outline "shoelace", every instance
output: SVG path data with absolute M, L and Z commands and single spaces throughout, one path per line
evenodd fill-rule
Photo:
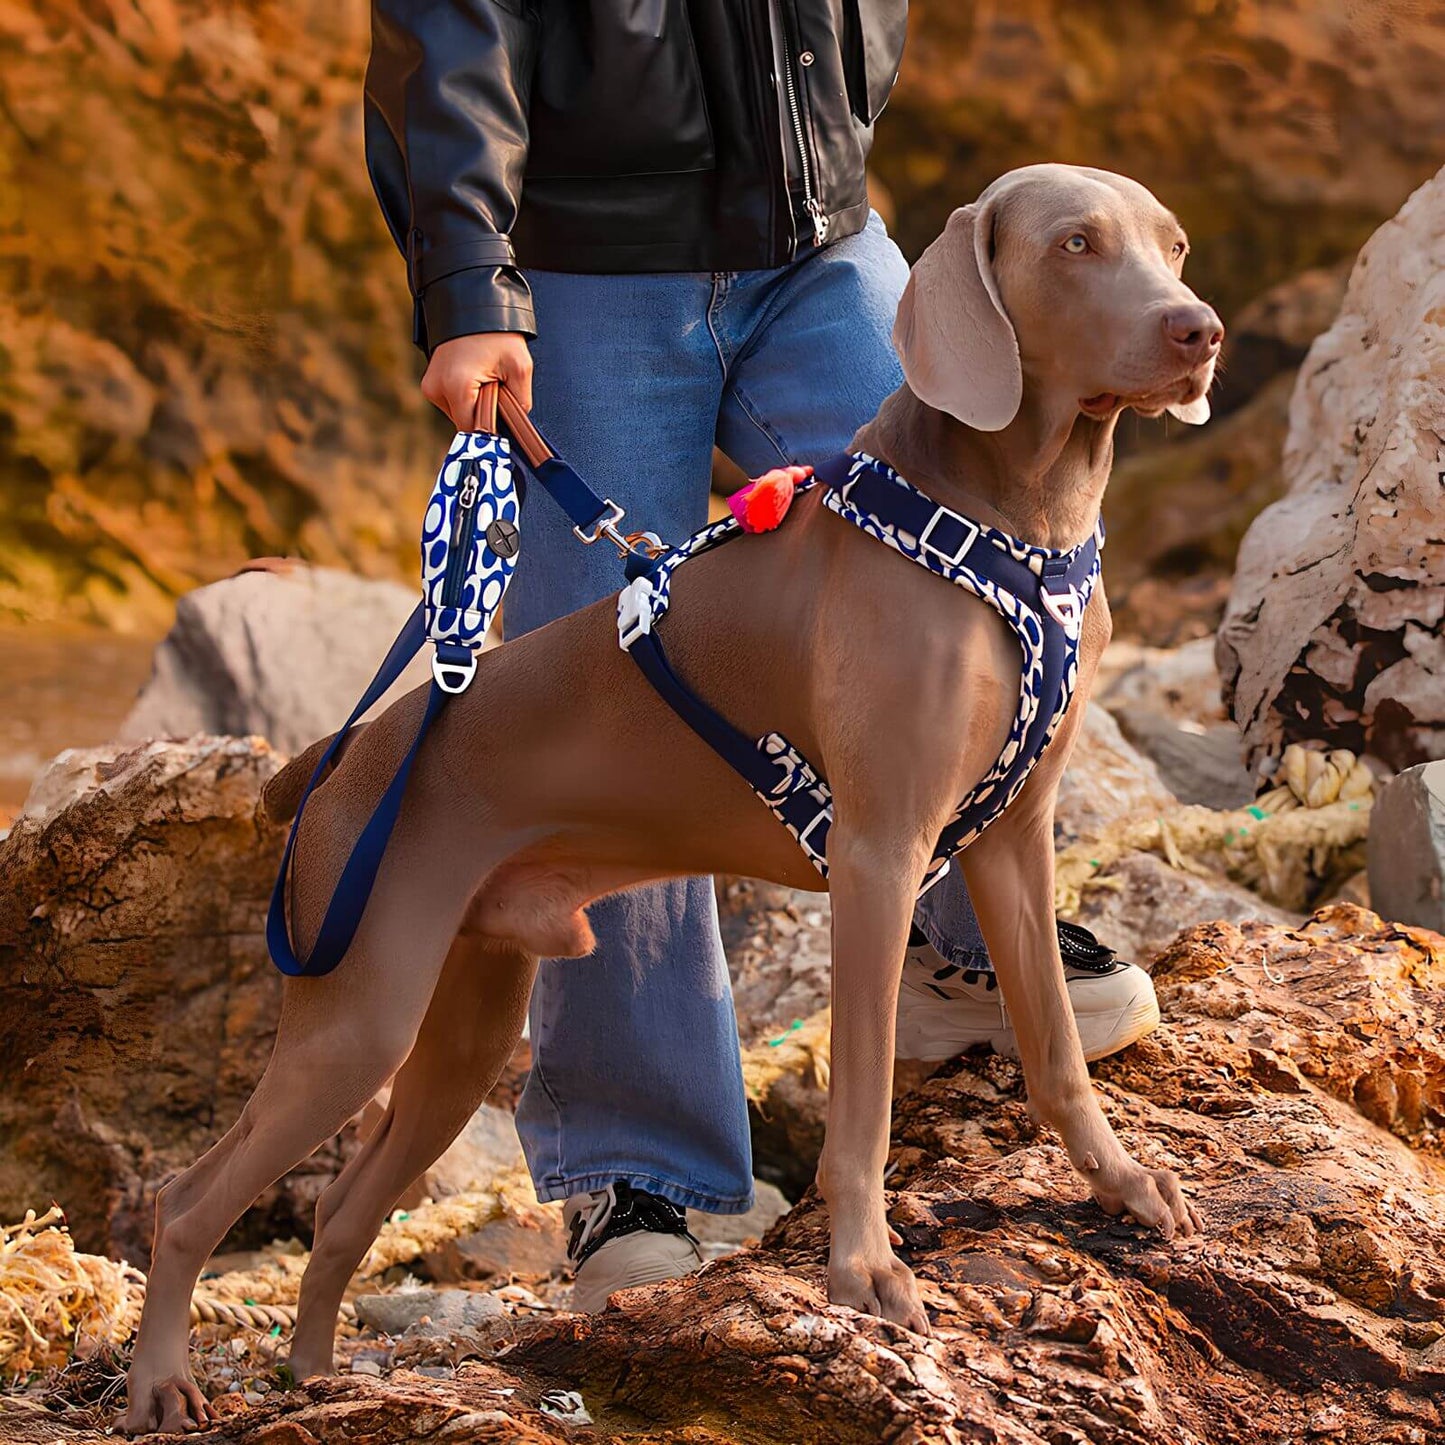
M 698 1241 L 687 1228 L 685 1211 L 665 1198 L 633 1187 L 625 1181 L 618 1181 L 604 1189 L 590 1212 L 579 1212 L 572 1223 L 567 1252 L 575 1267 L 579 1267 L 607 1241 L 643 1230 L 686 1238 L 696 1246 Z
M 1056 924 L 1062 962 L 1067 966 L 1083 972 L 1106 975 L 1119 965 L 1116 952 L 1100 942 L 1090 930 L 1081 925 L 1057 919 Z M 941 998 L 947 999 L 951 996 L 937 986 L 961 974 L 963 985 L 972 986 L 982 980 L 988 993 L 998 988 L 996 974 L 990 969 L 969 968 L 961 964 L 950 963 L 932 972 L 933 983 L 927 986 Z M 930 942 L 915 924 L 910 933 L 910 947 L 917 948 Z

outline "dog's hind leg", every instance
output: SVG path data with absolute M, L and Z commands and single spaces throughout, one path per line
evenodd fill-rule
M 339 974 L 329 978 L 288 980 L 276 1046 L 263 1077 L 234 1127 L 208 1154 L 160 1191 L 147 1295 L 128 1380 L 128 1408 L 117 1424 L 127 1432 L 186 1430 L 207 1422 L 208 1408 L 188 1369 L 189 1301 L 204 1262 L 255 1197 L 344 1126 L 406 1061 L 420 1027 L 442 968 L 450 930 L 432 914 L 384 907 L 373 908 Z M 388 966 L 387 960 L 405 960 L 405 967 Z
M 537 960 L 528 954 L 464 931 L 451 947 L 443 974 L 413 1048 L 394 1083 L 388 1108 L 371 1137 L 317 1202 L 315 1245 L 302 1282 L 298 1318 L 289 1363 L 297 1379 L 332 1371 L 336 1316 L 347 1284 L 400 1195 L 450 1144 L 482 1101 L 510 1057 L 522 1028 Z

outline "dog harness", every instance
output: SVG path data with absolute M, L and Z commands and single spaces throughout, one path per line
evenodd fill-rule
M 1022 653 L 1019 700 L 1006 743 L 994 765 L 958 806 L 941 835 L 920 888 L 920 897 L 945 874 L 953 856 L 978 837 L 1018 794 L 1053 737 L 1069 705 L 1077 683 L 1079 639 L 1084 613 L 1100 572 L 1102 520 L 1084 543 L 1066 552 L 1035 546 L 948 509 L 916 489 L 885 463 L 861 452 L 832 459 L 798 490 L 823 485 L 822 505 L 871 537 L 992 606 L 1016 634 Z M 743 527 L 731 516 L 656 558 L 628 560 L 629 583 L 618 596 L 619 643 L 670 707 L 739 774 L 793 836 L 819 874 L 828 876 L 827 840 L 833 817 L 832 794 L 825 779 L 789 740 L 776 731 L 754 739 L 733 726 L 679 677 L 666 657 L 656 626 L 668 608 L 671 576 L 683 563 L 737 537 Z

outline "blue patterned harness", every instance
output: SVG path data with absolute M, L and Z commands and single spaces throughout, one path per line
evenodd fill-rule
M 953 856 L 974 840 L 1017 796 L 1057 730 L 1076 688 L 1081 621 L 1100 572 L 1101 521 L 1087 541 L 1067 552 L 1038 547 L 960 515 L 915 489 L 888 465 L 862 452 L 830 460 L 800 490 L 820 483 L 825 489 L 821 504 L 877 540 L 991 605 L 1012 629 L 1022 650 L 1019 703 L 1005 745 L 992 768 L 961 802 L 940 837 L 919 893 L 926 892 L 945 874 Z M 655 627 L 668 608 L 671 575 L 686 561 L 735 538 L 742 530 L 736 518 L 727 518 L 652 561 L 629 561 L 630 582 L 618 598 L 619 641 L 664 700 L 743 777 L 795 839 L 818 872 L 827 877 L 827 840 L 833 817 L 832 795 L 826 781 L 793 744 L 776 731 L 755 739 L 740 731 L 702 700 L 670 667 Z

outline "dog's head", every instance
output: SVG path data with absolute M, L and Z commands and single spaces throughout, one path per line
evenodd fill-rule
M 1001 431 L 1018 413 L 1026 388 L 1037 390 L 1051 407 L 1069 407 L 1100 420 L 1129 407 L 1152 417 L 1166 411 L 1190 423 L 1203 423 L 1210 415 L 1207 397 L 1224 332 L 1221 321 L 1180 278 L 1189 243 L 1177 219 L 1144 186 L 1111 172 L 1050 164 L 1025 167 L 999 178 L 975 203 L 953 212 L 942 235 L 919 257 L 900 304 L 894 336 L 908 383 L 919 399 L 981 431 Z

